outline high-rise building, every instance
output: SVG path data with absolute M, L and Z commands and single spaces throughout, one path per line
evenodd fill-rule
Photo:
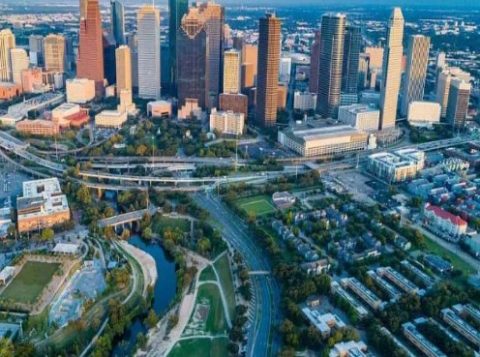
M 240 92 L 241 76 L 241 65 L 240 67 L 241 59 L 241 52 L 237 50 L 230 50 L 226 51 L 225 50 L 224 59 L 223 88 L 223 93 L 236 94 Z
M 220 93 L 222 82 L 221 78 L 223 73 L 222 69 L 223 63 L 224 41 L 224 28 L 225 22 L 224 7 L 211 1 L 210 1 L 198 5 L 201 16 L 203 16 L 205 23 L 205 28 L 207 33 L 208 53 L 207 71 L 208 73 L 208 100 L 207 107 L 212 108 L 218 106 L 218 97 Z
M 130 49 L 131 54 L 132 72 L 132 87 L 138 89 L 138 43 L 136 34 L 131 34 L 131 33 L 126 36 L 127 40 L 127 45 Z
M 287 84 L 290 82 L 290 79 L 292 71 L 292 58 L 290 57 L 281 57 L 280 62 L 279 76 L 280 82 Z
M 447 122 L 455 128 L 461 128 L 465 126 L 467 116 L 468 112 L 469 101 L 471 92 L 471 84 L 459 78 L 455 78 L 451 81 L 449 97 L 448 99 L 447 116 L 446 114 Z
M 29 58 L 26 51 L 21 48 L 14 48 L 10 50 L 11 64 L 12 76 L 12 80 L 15 84 L 22 85 L 22 71 L 29 68 Z
M 80 18 L 80 19 L 84 18 L 84 20 L 87 16 L 87 6 L 88 0 L 80 0 L 79 6 Z
M 361 28 L 358 26 L 351 25 L 346 27 L 344 50 L 344 56 L 342 74 L 342 92 L 351 94 L 352 93 L 358 93 L 359 66 L 360 55 L 362 44 L 362 39 Z
M 309 89 L 310 93 L 318 93 L 319 70 L 320 70 L 319 64 L 320 60 L 320 38 L 321 34 L 320 30 L 315 32 L 315 37 L 314 41 L 312 45 L 311 54 L 310 70 Z M 316 108 L 316 103 L 315 106 Z
M 16 47 L 16 43 L 14 35 L 10 29 L 5 29 L 0 31 L 0 81 L 7 81 L 7 82 L 12 80 L 12 70 L 11 61 L 10 50 Z
M 443 69 L 446 65 L 446 53 L 442 51 L 439 51 L 436 58 L 436 66 L 437 70 Z
M 59 72 L 65 72 L 65 64 L 66 60 L 65 55 L 66 51 L 65 38 L 61 35 L 57 35 L 51 34 L 46 36 L 44 40 L 45 67 L 46 71 Z
M 132 65 L 131 52 L 129 46 L 123 45 L 116 49 L 116 84 L 117 96 L 120 96 L 122 90 L 132 90 Z
M 335 13 L 328 13 L 322 16 L 320 44 L 319 71 L 319 80 L 317 100 L 317 111 L 324 117 L 336 117 L 338 113 L 338 108 L 340 104 L 342 81 L 342 73 L 344 53 L 344 46 L 346 18 L 345 14 Z
M 205 21 L 198 8 L 192 7 L 183 18 L 181 25 L 177 32 L 176 47 L 177 45 L 177 88 L 178 92 L 179 108 L 183 106 L 188 102 L 192 100 L 196 100 L 199 107 L 205 110 L 208 100 L 208 81 L 209 77 L 208 72 L 208 48 L 206 26 Z
M 103 46 L 104 68 L 104 75 L 109 85 L 116 83 L 116 57 L 115 59 L 116 42 L 112 34 L 107 31 L 104 31 L 103 38 Z
M 257 73 L 256 110 L 256 119 L 257 123 L 265 127 L 273 126 L 276 124 L 277 116 L 278 92 L 278 82 L 280 58 L 281 46 L 281 20 L 271 13 L 267 13 L 264 17 L 260 19 L 259 28 L 258 62 Z
M 399 93 L 401 82 L 401 72 L 403 52 L 403 48 L 404 18 L 401 9 L 397 7 L 393 9 L 388 25 L 387 36 L 387 40 L 384 53 L 383 64 L 383 75 L 381 89 L 380 107 L 381 111 L 380 130 L 395 127 Z
M 402 93 L 401 112 L 402 116 L 406 117 L 408 113 L 409 103 L 416 101 L 422 101 L 424 94 L 428 63 L 429 58 L 430 38 L 422 35 L 414 35 L 409 37 L 406 74 Z
M 252 44 L 248 44 L 244 43 L 242 49 L 242 90 L 254 87 L 256 81 L 258 62 L 258 46 Z
M 118 0 L 110 0 L 111 18 L 111 32 L 115 39 L 117 47 L 125 44 L 125 29 L 124 10 L 124 6 L 122 2 Z
M 177 63 L 176 39 L 178 30 L 179 30 L 183 16 L 188 12 L 188 0 L 169 0 L 169 57 L 170 79 L 170 92 L 172 95 L 176 95 Z
M 39 35 L 33 35 L 33 34 L 29 36 L 29 49 L 30 63 L 31 63 L 36 66 L 43 66 L 44 64 L 44 40 L 43 36 Z
M 161 44 L 160 37 L 160 11 L 153 5 L 144 5 L 138 10 L 137 19 L 138 62 L 138 90 L 140 98 L 156 99 L 160 99 L 161 95 L 161 69 L 160 48 Z
M 457 67 L 450 67 L 446 66 L 438 75 L 437 80 L 436 97 L 436 101 L 440 104 L 442 109 L 441 113 L 441 117 L 445 118 L 447 114 L 447 110 L 448 106 L 451 83 L 452 79 L 458 78 L 466 82 L 470 82 L 471 78 L 470 74 L 464 71 Z
M 102 25 L 99 4 L 98 0 L 87 0 L 86 8 L 87 6 L 86 18 L 81 18 L 80 23 L 79 44 L 78 51 L 77 78 L 84 78 L 94 80 L 96 85 L 96 95 L 99 96 L 103 95 L 104 87 L 104 65 L 102 31 Z

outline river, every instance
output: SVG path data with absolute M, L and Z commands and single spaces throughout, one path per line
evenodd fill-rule
M 176 289 L 177 285 L 176 276 L 175 264 L 173 260 L 169 259 L 162 247 L 157 243 L 151 243 L 143 241 L 139 236 L 135 235 L 129 241 L 130 244 L 148 253 L 155 259 L 158 275 L 158 279 L 155 286 L 154 291 L 153 309 L 159 317 L 165 314 L 170 304 L 173 300 L 176 294 Z M 141 332 L 147 334 L 147 329 L 143 322 L 143 318 L 136 318 L 127 329 L 122 339 L 117 343 L 112 352 L 112 356 L 117 357 L 122 357 L 131 355 L 135 349 L 137 334 Z

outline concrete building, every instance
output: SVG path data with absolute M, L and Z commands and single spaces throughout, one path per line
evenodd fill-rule
M 11 64 L 12 82 L 20 86 L 22 83 L 22 71 L 29 68 L 29 59 L 27 53 L 24 49 L 20 48 L 14 48 L 10 50 Z
M 23 182 L 23 196 L 17 199 L 17 221 L 19 234 L 35 230 L 39 230 L 59 224 L 63 223 L 70 220 L 71 216 L 66 195 L 62 194 L 60 183 L 57 178 L 50 178 L 39 180 Z
M 137 32 L 138 72 L 138 93 L 139 97 L 147 99 L 160 99 L 161 95 L 161 67 L 160 50 L 161 46 L 160 31 L 160 11 L 153 5 L 144 5 L 138 10 L 137 17 Z
M 104 69 L 103 38 L 102 23 L 100 11 L 99 0 L 86 0 L 86 16 L 80 20 L 79 42 L 77 68 L 77 77 L 89 79 L 95 81 L 96 96 L 102 96 L 104 91 L 104 78 L 105 80 Z
M 236 113 L 242 113 L 246 119 L 248 116 L 248 96 L 241 94 L 228 94 L 222 93 L 219 98 L 219 110 L 224 111 L 232 111 Z
M 295 110 L 304 111 L 316 110 L 317 102 L 317 95 L 316 93 L 295 91 L 294 96 L 294 108 Z
M 373 154 L 368 157 L 368 162 L 367 164 L 368 170 L 378 177 L 390 183 L 401 182 L 415 177 L 425 166 L 425 153 L 414 149 L 404 149 L 395 151 L 393 153 L 385 152 Z
M 15 124 L 15 128 L 17 132 L 24 134 L 37 136 L 48 137 L 52 137 L 58 135 L 60 132 L 60 127 L 58 121 L 54 120 L 42 119 L 38 119 L 30 120 L 26 119 L 20 121 Z
M 177 116 L 179 120 L 195 119 L 200 120 L 201 120 L 206 116 L 205 113 L 199 105 L 199 103 L 197 99 L 191 99 L 187 98 L 184 105 L 178 108 L 178 112 Z
M 40 67 L 44 65 L 44 37 L 40 35 L 35 35 L 33 34 L 29 36 L 29 55 L 30 63 L 35 66 L 39 66 Z
M 285 110 L 287 105 L 288 92 L 288 88 L 287 86 L 283 84 L 279 84 L 277 92 L 277 109 L 280 110 Z
M 424 335 L 419 332 L 414 324 L 408 322 L 403 324 L 402 325 L 402 330 L 405 337 L 416 347 L 421 351 L 428 357 L 447 357 L 441 350 L 430 342 Z
M 117 96 L 119 97 L 122 90 L 128 90 L 132 91 L 132 65 L 131 52 L 129 46 L 123 45 L 116 49 L 115 53 L 116 59 L 116 86 Z
M 422 35 L 414 35 L 409 37 L 406 74 L 402 93 L 401 112 L 403 117 L 407 116 L 410 103 L 417 101 L 422 101 L 424 96 L 425 84 L 429 57 L 430 43 L 430 38 Z
M 258 64 L 258 46 L 251 44 L 243 44 L 242 49 L 242 78 L 241 83 L 242 91 L 248 88 L 253 88 L 256 84 L 256 80 Z
M 418 101 L 414 101 L 409 104 L 408 113 L 407 119 L 410 125 L 419 126 L 432 126 L 432 124 L 437 124 L 440 122 L 441 112 L 441 107 L 439 103 L 433 102 Z
M 223 112 L 225 111 L 217 111 L 216 109 L 212 109 L 210 116 L 210 132 L 216 131 L 222 134 L 240 136 L 243 134 L 245 121 L 244 115 L 241 113 L 235 113 L 231 111 Z
M 65 36 L 51 34 L 46 36 L 44 40 L 44 55 L 45 67 L 46 71 L 58 72 L 62 73 L 65 72 L 66 54 L 66 45 Z
M 53 109 L 51 113 L 52 121 L 57 122 L 60 128 L 71 128 L 69 127 L 79 128 L 85 125 L 90 120 L 88 109 L 82 108 L 80 105 L 71 103 L 64 103 L 54 109 Z
M 359 130 L 368 131 L 377 131 L 379 126 L 380 115 L 380 111 L 371 107 L 367 105 L 361 104 L 354 104 L 347 106 L 341 106 L 339 109 L 339 113 L 338 118 L 340 122 L 350 125 L 355 128 Z
M 322 314 L 316 309 L 307 306 L 302 308 L 302 312 L 305 316 L 315 327 L 321 334 L 325 338 L 329 337 L 333 329 L 340 329 L 346 327 L 346 324 L 336 314 L 328 313 Z
M 319 80 L 317 98 L 317 112 L 325 118 L 336 118 L 338 114 L 338 108 L 340 105 L 340 97 L 342 85 L 342 74 L 344 50 L 346 15 L 338 13 L 328 13 L 322 16 L 320 43 L 319 72 Z
M 117 110 L 113 111 L 114 110 L 104 110 L 95 116 L 95 124 L 97 127 L 112 128 L 121 128 L 123 124 L 127 121 L 128 116 L 127 112 L 121 112 Z
M 331 284 L 331 290 L 333 294 L 337 294 L 352 306 L 360 318 L 363 318 L 369 315 L 368 310 L 361 304 L 337 282 L 333 281 Z
M 15 36 L 10 29 L 4 29 L 0 31 L 0 81 L 8 82 L 12 80 L 12 66 L 10 53 L 11 49 L 15 48 L 16 46 Z
M 376 147 L 375 141 L 373 136 L 346 125 L 336 125 L 338 126 L 321 127 L 317 128 L 307 127 L 290 128 L 283 131 L 279 131 L 278 136 L 279 143 L 303 157 L 322 156 L 328 156 L 351 152 L 366 150 L 370 148 Z
M 446 118 L 447 122 L 454 128 L 462 128 L 466 125 L 469 103 L 472 87 L 470 83 L 458 78 L 451 79 L 451 81 Z
M 258 62 L 257 73 L 256 108 L 256 120 L 258 124 L 264 127 L 270 127 L 276 125 L 278 104 L 278 82 L 280 58 L 281 26 L 281 20 L 273 14 L 269 13 L 260 19 L 259 30 Z
M 172 103 L 167 101 L 156 101 L 152 102 L 147 103 L 147 114 L 149 117 L 156 118 L 170 118 L 172 115 Z
M 467 82 L 471 82 L 471 75 L 457 67 L 444 67 L 443 70 L 439 72 L 437 80 L 436 97 L 436 101 L 441 105 L 442 109 L 441 117 L 444 118 L 446 117 L 447 113 L 449 98 L 450 91 L 452 79 L 457 78 Z
M 22 79 L 22 91 L 26 93 L 34 93 L 43 92 L 47 90 L 43 82 L 43 73 L 42 69 L 38 68 L 30 68 L 23 71 L 21 75 Z
M 236 94 L 240 93 L 241 87 L 241 52 L 236 50 L 229 50 L 224 52 L 223 84 L 223 93 L 230 94 Z
M 439 231 L 453 237 L 457 237 L 466 233 L 468 226 L 467 222 L 460 217 L 442 209 L 442 208 L 431 204 L 427 204 L 424 209 L 424 215 L 426 220 L 426 224 Z
M 364 342 L 360 341 L 357 342 L 352 340 L 347 342 L 340 342 L 334 345 L 329 353 L 328 357 L 368 357 L 367 350 L 368 350 L 367 346 Z
M 129 115 L 136 115 L 138 112 L 136 106 L 133 102 L 133 95 L 131 90 L 129 89 L 122 89 L 120 92 L 120 102 L 118 106 L 117 107 L 117 111 L 121 112 L 125 112 Z
M 388 24 L 387 39 L 383 61 L 383 75 L 381 89 L 380 110 L 381 108 L 380 128 L 381 130 L 395 127 L 396 123 L 398 100 L 401 82 L 401 72 L 403 53 L 403 48 L 404 18 L 401 9 L 397 7 L 393 11 Z
M 446 308 L 441 311 L 442 319 L 451 327 L 478 348 L 480 345 L 480 335 L 479 331 L 455 313 L 455 312 L 448 308 Z
M 0 100 L 10 100 L 15 97 L 19 96 L 22 92 L 22 88 L 21 86 L 14 83 L 8 82 L 0 82 Z
M 379 276 L 387 278 L 390 281 L 396 286 L 406 293 L 411 294 L 416 294 L 423 295 L 425 292 L 421 290 L 413 283 L 404 276 L 394 269 L 390 267 L 380 267 L 375 271 Z
M 66 90 L 67 102 L 71 103 L 84 104 L 94 99 L 95 97 L 95 81 L 87 79 L 76 79 L 66 80 Z
M 280 61 L 279 72 L 279 80 L 280 82 L 288 85 L 290 81 L 291 74 L 292 68 L 292 58 L 290 57 L 281 57 Z
M 374 310 L 379 310 L 384 309 L 385 303 L 379 298 L 369 289 L 357 279 L 353 277 L 349 278 L 345 278 L 341 280 L 341 285 L 346 288 L 348 288 L 354 292 L 357 296 L 361 298 L 361 300 Z

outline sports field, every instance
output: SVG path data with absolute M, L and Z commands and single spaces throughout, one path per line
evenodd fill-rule
M 261 195 L 259 196 L 254 196 L 240 199 L 236 201 L 236 204 L 239 208 L 244 210 L 248 214 L 252 214 L 256 216 L 260 216 L 269 214 L 275 212 L 275 207 L 274 207 L 270 197 L 265 195 Z
M 5 289 L 0 296 L 0 299 L 14 301 L 18 303 L 31 304 L 40 296 L 43 290 L 49 283 L 56 272 L 60 267 L 60 263 L 52 263 L 32 261 L 27 261 L 23 266 L 19 272 Z

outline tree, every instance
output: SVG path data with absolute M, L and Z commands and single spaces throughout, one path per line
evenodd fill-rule
M 53 239 L 55 234 L 53 230 L 54 229 L 48 228 L 44 228 L 41 233 L 40 238 L 42 241 L 48 241 Z
M 0 339 L 0 356 L 5 357 L 14 357 L 14 347 L 11 341 L 5 338 L 1 338 L 3 339 Z
M 143 231 L 142 234 L 142 238 L 146 240 L 151 240 L 153 237 L 153 233 L 151 228 L 150 227 L 146 227 Z
M 81 204 L 88 205 L 91 203 L 92 199 L 88 187 L 82 184 L 79 188 L 76 193 L 76 198 Z
M 153 309 L 150 309 L 148 314 L 145 320 L 145 324 L 150 328 L 151 328 L 155 327 L 158 321 L 158 317 Z

